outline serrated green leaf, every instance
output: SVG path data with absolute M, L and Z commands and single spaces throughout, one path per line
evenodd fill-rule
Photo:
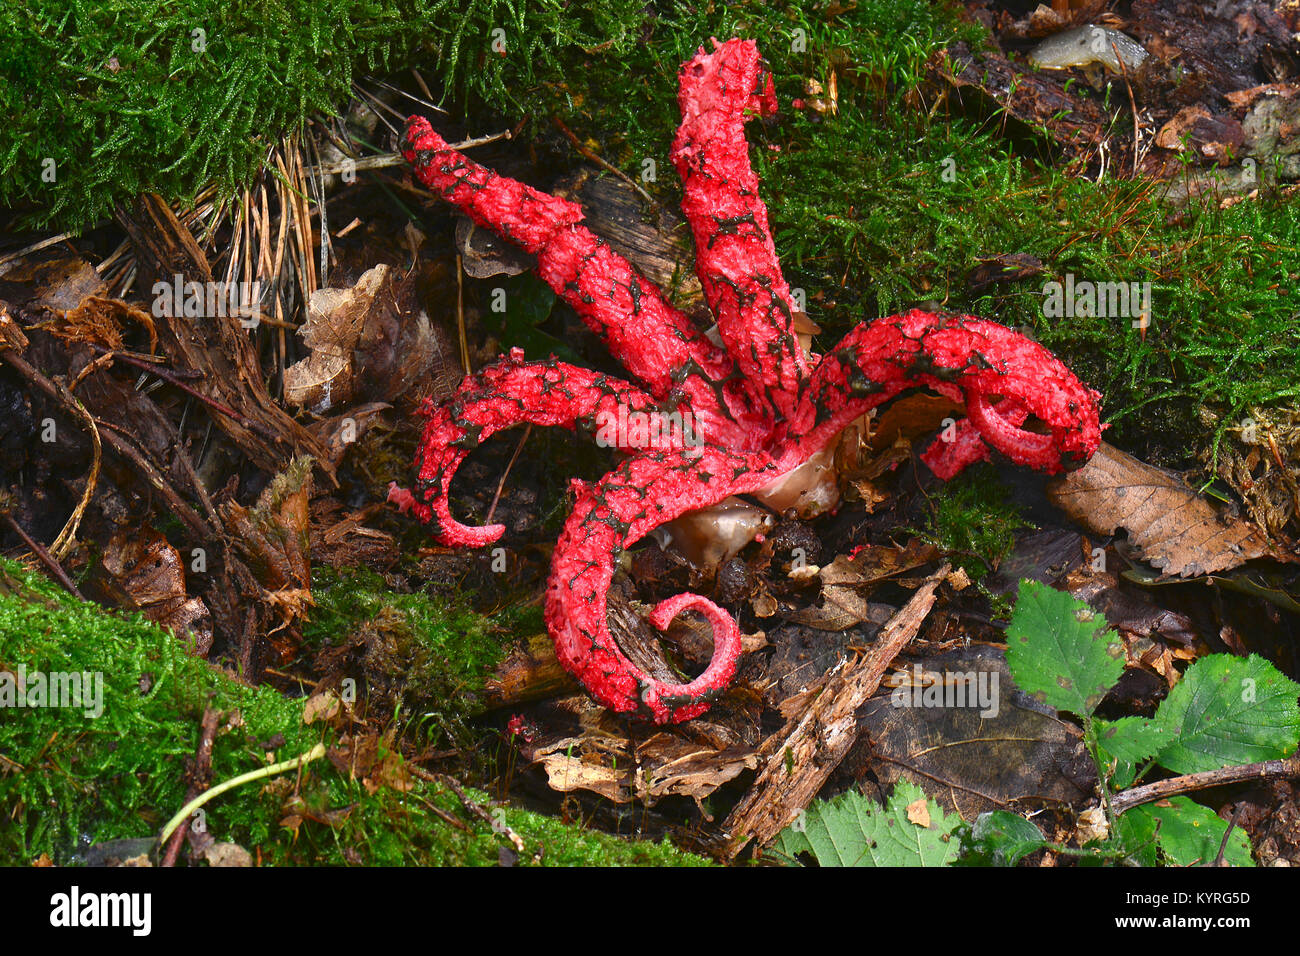
M 976 860 L 996 866 L 1014 866 L 1022 858 L 1044 846 L 1046 842 L 1036 825 L 1017 814 L 1007 811 L 997 810 L 980 814 L 972 827 L 970 843 L 966 847 Z
M 1148 842 L 1153 834 L 1160 852 L 1168 862 L 1178 866 L 1189 866 L 1211 862 L 1216 859 L 1228 824 L 1208 808 L 1196 803 L 1184 796 L 1177 796 L 1156 804 L 1145 804 L 1131 809 L 1120 817 L 1121 831 L 1136 844 Z M 1225 862 L 1235 866 L 1254 866 L 1248 836 L 1237 826 L 1229 837 L 1224 856 Z M 1148 846 L 1137 854 L 1139 861 L 1147 865 L 1156 863 Z
M 1119 816 L 1116 822 L 1116 833 L 1126 850 L 1129 862 L 1146 867 L 1155 867 L 1160 865 L 1160 850 L 1156 840 L 1156 819 L 1148 813 L 1139 813 L 1140 807 L 1136 807 Z
M 1135 784 L 1139 768 L 1135 762 L 1116 758 L 1113 763 L 1109 782 L 1112 790 L 1123 790 Z
M 1124 647 L 1117 635 L 1107 630 L 1104 616 L 1066 593 L 1032 580 L 1021 581 L 1019 595 L 1007 633 L 1007 662 L 1014 681 L 1021 689 L 1049 707 L 1083 716 L 1091 714 L 1110 688 L 1118 681 L 1124 666 Z
M 947 814 L 914 784 L 903 781 L 897 784 L 885 807 L 881 807 L 860 793 L 853 790 L 830 801 L 817 801 L 804 813 L 800 823 L 784 830 L 773 845 L 774 850 L 791 858 L 809 852 L 820 866 L 946 866 L 953 862 L 960 848 L 959 842 L 951 836 L 962 823 L 959 817 Z M 929 817 L 929 827 L 909 820 L 908 808 L 922 802 Z
M 1158 709 L 1154 720 L 1168 731 L 1170 741 L 1156 755 L 1161 765 L 1177 773 L 1192 773 L 1290 756 L 1300 741 L 1300 709 L 1297 705 L 1300 687 L 1263 658 L 1253 655 L 1244 659 L 1225 654 L 1204 656 L 1191 666 Z
M 1172 730 L 1166 725 L 1149 718 L 1130 716 L 1112 722 L 1099 719 L 1096 722 L 1098 742 L 1104 752 L 1122 762 L 1136 764 L 1155 756 L 1172 739 Z

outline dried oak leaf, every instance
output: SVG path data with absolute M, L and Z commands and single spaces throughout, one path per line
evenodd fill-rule
M 1110 536 L 1122 527 L 1147 562 L 1167 576 L 1190 577 L 1230 569 L 1258 556 L 1296 562 L 1298 556 L 1272 545 L 1256 525 L 1242 519 L 1227 517 L 1178 478 L 1103 443 L 1086 466 L 1054 480 L 1047 485 L 1048 496 L 1066 515 L 1096 534 Z

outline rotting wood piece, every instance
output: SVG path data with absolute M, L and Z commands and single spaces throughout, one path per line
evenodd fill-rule
M 750 843 L 760 847 L 771 841 L 809 805 L 857 739 L 856 710 L 874 694 L 891 662 L 915 635 L 934 604 L 937 587 L 952 570 L 946 561 L 914 594 L 883 628 L 879 639 L 864 656 L 840 664 L 827 676 L 820 693 L 807 694 L 805 707 L 762 744 L 758 753 L 764 762 L 749 792 L 734 808 L 722 827 L 733 838 L 727 853 L 733 857 Z

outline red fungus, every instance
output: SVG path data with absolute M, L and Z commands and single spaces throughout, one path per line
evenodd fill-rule
M 681 69 L 679 101 L 683 119 L 671 153 L 684 185 L 683 209 L 695 235 L 696 269 L 725 347 L 717 348 L 624 259 L 581 225 L 581 208 L 489 171 L 450 148 L 420 116 L 409 120 L 402 151 L 422 182 L 482 224 L 538 257 L 537 272 L 578 314 L 643 388 L 556 361 L 525 362 L 519 350 L 466 380 L 450 403 L 421 409 L 427 420 L 415 466 L 415 493 L 393 486 L 389 499 L 428 523 L 447 544 L 484 545 L 500 538 L 502 526 L 468 527 L 452 519 L 448 505 L 451 479 L 466 455 L 496 430 L 518 423 L 594 428 L 599 417 L 620 412 L 689 416 L 701 442 L 645 446 L 622 434 L 614 444 L 627 456 L 598 483 L 573 482 L 575 505 L 556 546 L 544 614 L 560 660 L 598 701 L 617 711 L 647 716 L 659 723 L 689 720 L 703 712 L 733 678 L 741 648 L 739 629 L 730 614 L 702 596 L 682 593 L 654 608 L 649 621 L 662 630 L 684 609 L 701 612 L 713 628 L 714 654 L 703 674 L 682 684 L 665 683 L 631 663 L 608 629 L 606 597 L 619 555 L 661 524 L 739 493 L 760 492 L 814 456 L 864 412 L 917 385 L 965 403 L 969 416 L 921 457 L 946 480 L 996 449 L 1018 463 L 1049 473 L 1084 464 L 1101 440 L 1097 396 L 1046 349 L 1001 325 L 977 318 L 913 311 L 856 328 L 813 364 L 794 338 L 795 310 L 779 265 L 742 128 L 748 116 L 775 111 L 775 95 L 752 40 L 715 41 L 712 53 L 701 51 Z M 1044 433 L 1021 428 L 1032 414 Z

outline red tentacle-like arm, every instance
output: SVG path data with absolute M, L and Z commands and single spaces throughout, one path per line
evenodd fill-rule
M 714 653 L 705 673 L 686 683 L 667 683 L 649 675 L 627 658 L 608 629 L 606 598 L 618 556 L 654 528 L 689 511 L 713 504 L 732 494 L 750 492 L 772 481 L 780 472 L 779 466 L 763 454 L 741 455 L 708 445 L 696 449 L 643 453 L 627 460 L 595 484 L 574 483 L 578 500 L 555 548 L 544 613 L 561 664 L 581 681 L 592 696 L 615 711 L 649 716 L 655 723 L 680 722 L 702 714 L 732 679 L 740 652 L 740 630 L 729 614 L 704 597 L 684 593 L 660 603 L 649 616 L 652 624 L 663 630 L 680 610 L 697 610 L 709 620 L 713 630 Z
M 770 419 L 787 419 L 796 407 L 807 376 L 806 360 L 792 329 L 794 308 L 779 264 L 757 178 L 750 163 L 743 123 L 751 116 L 776 112 L 776 103 L 771 78 L 760 66 L 759 52 L 753 41 L 730 41 L 722 45 L 714 39 L 715 51 L 707 54 L 703 48 L 681 68 L 678 100 L 683 118 L 670 154 L 684 186 L 683 213 L 693 228 L 697 273 L 726 348 L 741 370 L 752 407 Z
M 450 514 L 448 498 L 452 478 L 467 455 L 496 431 L 518 424 L 572 427 L 580 424 L 610 438 L 611 446 L 625 448 L 626 432 L 616 428 L 602 429 L 604 422 L 618 422 L 621 408 L 624 419 L 629 411 L 652 413 L 659 409 L 654 399 L 642 390 L 614 378 L 560 362 L 524 362 L 522 349 L 514 349 L 506 358 L 464 381 L 451 403 L 421 409 L 427 418 L 416 459 L 416 493 L 390 485 L 389 500 L 422 520 L 435 523 L 434 533 L 447 545 L 480 546 L 496 541 L 505 530 L 503 525 L 472 527 L 457 522 Z
M 1018 463 L 1049 473 L 1082 466 L 1100 445 L 1099 394 L 1083 385 L 1050 351 L 1006 327 L 970 316 L 948 316 L 914 310 L 856 328 L 819 361 L 798 418 L 813 425 L 799 442 L 805 453 L 818 449 L 856 417 L 908 387 L 920 384 L 965 401 L 970 424 L 963 423 L 952 450 L 932 449 L 927 459 L 939 464 L 935 472 L 947 478 L 984 455 L 970 443 L 969 427 L 977 428 L 980 438 Z M 1047 430 L 1043 434 L 1019 427 L 1032 414 Z
M 667 303 L 658 290 L 601 239 L 577 223 L 584 217 L 580 206 L 495 173 L 450 148 L 423 117 L 410 117 L 403 141 L 403 156 L 414 165 L 417 179 L 481 224 L 538 258 L 537 274 L 572 306 L 588 327 L 601 337 L 616 360 L 661 400 L 675 387 L 674 374 L 696 366 L 713 380 L 725 379 L 733 366 L 728 356 L 706 339 L 687 316 Z

